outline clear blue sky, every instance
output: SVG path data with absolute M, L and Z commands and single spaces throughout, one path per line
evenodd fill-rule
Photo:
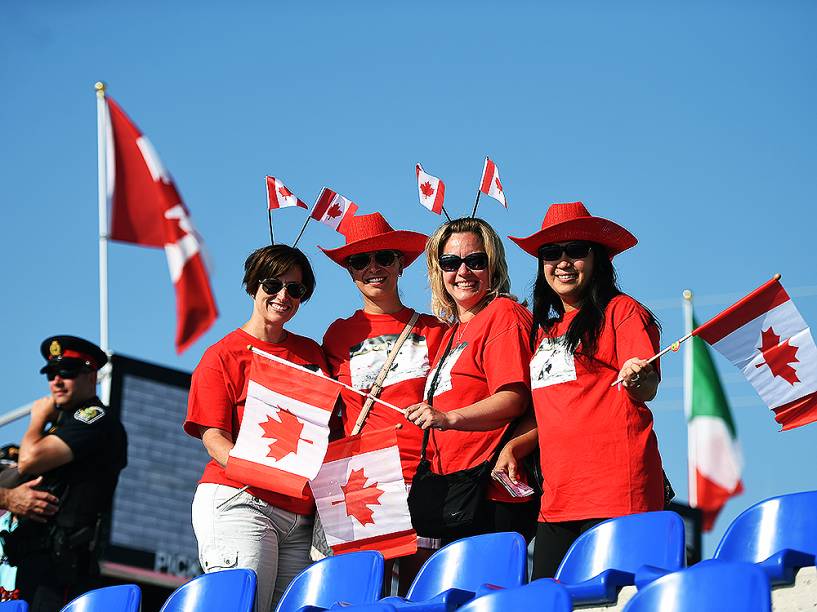
M 440 219 L 418 206 L 414 163 L 447 181 L 447 208 L 456 216 L 470 211 L 485 154 L 497 161 L 509 201 L 509 211 L 485 197 L 479 211 L 503 235 L 528 235 L 540 224 L 548 202 L 582 199 L 594 214 L 616 219 L 639 237 L 640 245 L 615 260 L 623 289 L 653 307 L 664 325 L 664 345 L 681 336 L 681 290 L 691 288 L 699 298 L 697 316 L 704 320 L 779 271 L 808 323 L 817 328 L 817 281 L 813 248 L 817 195 L 817 37 L 817 5 L 808 1 L 631 3 L 585 2 L 309 2 L 171 3 L 4 3 L 0 11 L 0 178 L 3 298 L 0 302 L 4 359 L 4 412 L 45 393 L 38 347 L 44 336 L 62 332 L 98 339 L 96 116 L 93 82 L 100 79 L 153 143 L 179 187 L 214 264 L 212 279 L 221 316 L 211 331 L 180 358 L 174 353 L 174 296 L 163 252 L 116 244 L 110 247 L 111 343 L 116 352 L 191 371 L 206 347 L 247 319 L 251 303 L 239 286 L 246 253 L 267 241 L 263 176 L 272 173 L 310 203 L 325 184 L 355 200 L 363 213 L 381 210 L 395 227 L 431 232 Z M 774 494 L 817 488 L 813 471 L 817 424 L 780 434 L 771 414 L 736 370 L 718 358 L 745 452 L 745 495 L 730 503 L 705 547 L 710 552 L 729 520 L 750 503 Z M 301 241 L 318 274 L 318 292 L 294 319 L 292 330 L 319 339 L 331 320 L 358 307 L 358 298 L 346 274 L 316 249 L 340 244 L 341 236 L 315 223 Z M 664 381 L 653 405 L 662 456 L 680 498 L 686 497 L 686 436 L 682 405 L 682 358 L 673 354 L 664 360 Z M 535 263 L 510 242 L 507 246 L 515 293 L 528 297 Z M 425 274 L 419 262 L 400 281 L 407 304 L 428 308 Z M 304 218 L 303 211 L 289 209 L 275 214 L 277 236 L 291 242 Z M 0 441 L 17 440 L 23 423 L 4 428 Z

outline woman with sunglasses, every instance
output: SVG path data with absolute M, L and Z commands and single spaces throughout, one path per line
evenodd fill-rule
M 428 446 L 433 452 L 431 467 L 437 474 L 449 474 L 477 466 L 494 457 L 509 425 L 527 410 L 530 402 L 529 377 L 531 315 L 509 294 L 510 283 L 503 245 L 491 226 L 479 218 L 462 218 L 443 224 L 429 239 L 426 250 L 433 313 L 442 321 L 452 323 L 435 358 L 435 366 L 428 378 L 426 394 L 433 385 L 433 402 L 418 402 L 406 410 L 406 418 L 423 429 L 431 429 Z M 515 498 L 492 480 L 487 488 L 485 506 L 478 514 L 479 522 L 467 530 L 449 534 L 448 539 L 496 531 L 517 531 L 529 538 L 535 525 L 536 502 L 530 498 Z
M 346 269 L 362 299 L 363 306 L 349 317 L 338 319 L 330 325 L 323 338 L 323 345 L 332 377 L 361 391 L 370 392 L 387 360 L 389 353 L 415 313 L 402 303 L 398 289 L 398 280 L 404 270 L 423 252 L 427 236 L 419 233 L 393 229 L 380 213 L 353 217 L 341 227 L 347 244 L 336 249 L 322 249 L 329 258 Z M 420 314 L 400 348 L 381 384 L 382 390 L 378 397 L 394 405 L 404 407 L 421 400 L 431 359 L 436 351 L 446 326 L 430 315 Z M 403 415 L 373 402 L 367 414 L 362 418 L 365 401 L 357 394 L 343 388 L 341 416 L 345 435 L 404 424 Z M 396 431 L 405 482 L 410 483 L 416 470 L 419 459 L 422 432 L 414 427 L 403 426 Z M 422 564 L 436 545 L 433 541 L 420 538 L 418 555 L 400 559 L 400 593 L 405 592 Z
M 212 460 L 206 466 L 193 500 L 192 517 L 201 566 L 206 573 L 233 568 L 252 568 L 257 574 L 256 612 L 270 612 L 291 580 L 310 563 L 309 554 L 314 516 L 314 502 L 308 490 L 300 497 L 291 497 L 254 487 L 241 491 L 245 484 L 228 478 L 225 473 L 228 457 L 238 434 L 246 401 L 251 359 L 250 345 L 299 365 L 326 372 L 327 368 L 321 347 L 312 340 L 286 331 L 285 326 L 296 314 L 301 304 L 310 298 L 315 288 L 315 278 L 308 259 L 300 250 L 284 245 L 272 245 L 255 250 L 245 261 L 243 284 L 253 303 L 250 319 L 207 350 L 193 373 L 184 428 L 189 435 L 200 438 Z
M 546 213 L 541 230 L 526 238 L 509 238 L 539 260 L 533 298 L 533 331 L 529 342 L 534 354 L 529 366 L 535 418 L 520 424 L 496 466 L 515 478 L 516 463 L 538 445 L 544 483 L 536 537 L 532 579 L 553 576 L 568 548 L 579 535 L 602 520 L 622 515 L 664 509 L 663 473 L 651 412 L 644 403 L 655 397 L 659 381 L 658 364 L 644 360 L 659 351 L 659 325 L 647 308 L 619 290 L 611 258 L 636 244 L 635 237 L 616 223 L 591 215 L 581 202 L 553 204 Z M 610 386 L 619 378 L 623 381 L 620 386 Z

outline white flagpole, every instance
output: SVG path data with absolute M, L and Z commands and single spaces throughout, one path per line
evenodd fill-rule
M 689 420 L 692 414 L 693 370 L 693 346 L 691 342 L 684 347 L 683 394 L 684 412 L 687 421 L 688 463 L 688 502 L 691 507 L 697 507 L 697 480 L 694 472 L 695 460 L 695 439 L 690 435 Z M 683 290 L 682 309 L 685 334 L 690 334 L 694 328 L 693 321 L 693 308 L 692 301 L 693 295 L 690 290 Z
M 110 356 L 109 338 L 108 309 L 108 214 L 107 155 L 107 130 L 108 126 L 105 96 L 105 84 L 97 81 L 95 88 L 97 99 L 97 119 L 98 179 L 99 240 L 99 279 L 100 329 L 100 348 Z M 110 396 L 111 373 L 111 367 L 109 362 L 99 373 L 101 390 L 100 398 L 104 404 L 108 404 Z

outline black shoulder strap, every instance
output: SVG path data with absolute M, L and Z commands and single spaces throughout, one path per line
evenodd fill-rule
M 426 403 L 433 406 L 433 400 L 434 394 L 439 382 L 440 373 L 451 350 L 454 336 L 459 325 L 458 323 L 452 332 L 441 358 L 438 362 L 426 398 Z M 420 458 L 426 460 L 426 451 L 430 433 L 430 428 L 424 431 L 423 439 Z

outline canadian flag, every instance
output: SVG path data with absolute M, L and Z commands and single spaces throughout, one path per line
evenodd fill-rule
M 106 98 L 107 170 L 108 197 L 111 204 L 110 239 L 150 247 L 164 247 L 176 294 L 177 314 L 176 350 L 180 353 L 187 348 L 212 325 L 218 314 L 202 253 L 202 242 L 192 225 L 189 214 L 170 176 L 150 142 L 111 98 Z
M 774 413 L 777 421 L 786 430 L 817 421 L 817 348 L 809 328 L 779 281 L 775 278 L 765 284 L 691 333 L 702 338 L 739 368 Z
M 270 176 L 265 177 L 268 205 L 268 210 L 295 206 L 308 209 L 307 205 L 293 194 L 280 180 Z
M 329 420 L 339 393 L 339 386 L 332 380 L 257 349 L 252 349 L 254 354 L 251 363 L 246 402 L 238 435 L 234 447 L 230 452 L 226 468 L 227 477 L 249 485 L 300 498 L 308 481 L 318 474 L 328 446 Z
M 498 169 L 496 165 L 491 159 L 486 156 L 485 162 L 482 175 L 480 187 L 480 191 L 500 202 L 503 206 L 507 208 L 507 203 L 506 198 L 500 178 Z
M 363 550 L 379 550 L 387 559 L 416 553 L 416 534 L 411 524 L 407 500 L 407 493 L 400 462 L 396 433 L 394 427 L 384 429 L 345 438 L 330 444 L 320 472 L 310 484 L 328 543 L 335 554 Z
M 343 222 L 347 219 L 353 217 L 358 208 L 356 204 L 347 198 L 327 188 L 323 188 L 321 193 L 310 216 L 314 219 L 321 222 L 338 231 Z
M 440 178 L 427 174 L 423 169 L 420 163 L 416 163 L 416 171 L 419 197 L 421 205 L 433 212 L 439 215 L 442 210 L 444 202 L 445 186 L 444 182 Z

